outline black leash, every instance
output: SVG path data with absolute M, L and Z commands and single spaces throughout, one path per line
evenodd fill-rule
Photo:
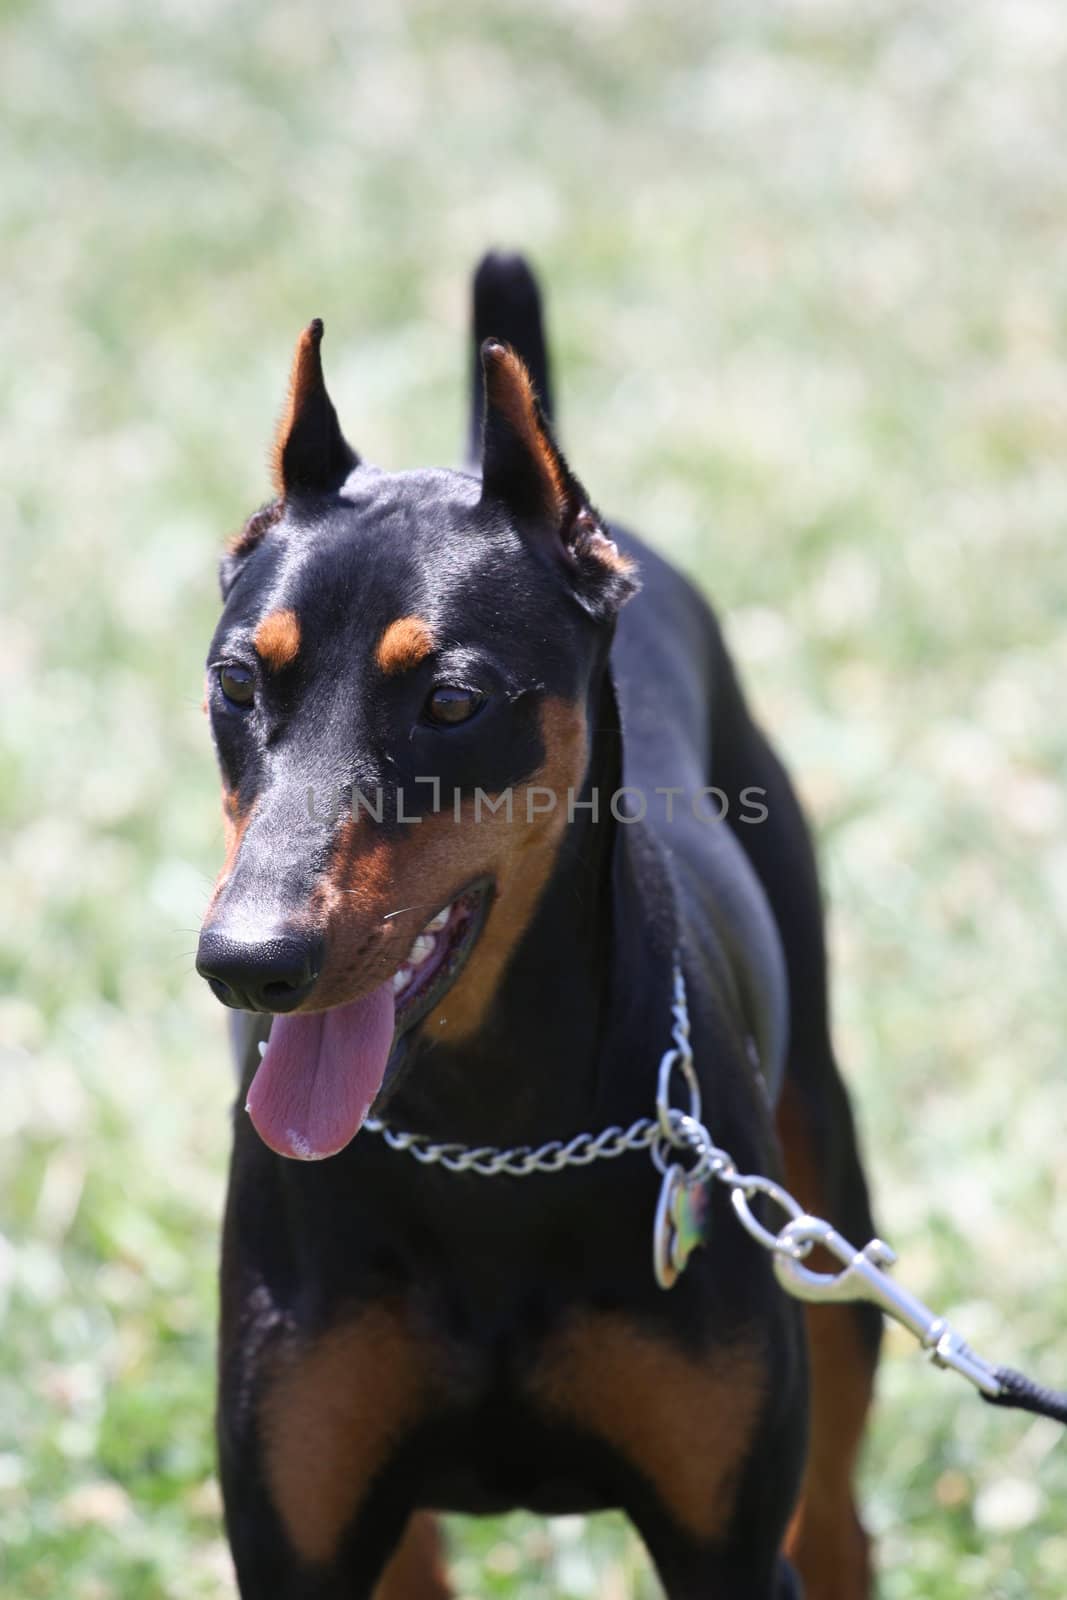
M 1067 1426 L 1067 1392 L 1059 1391 L 1040 1385 L 1014 1369 L 1002 1366 L 994 1369 L 994 1376 L 1000 1387 L 997 1394 L 983 1393 L 983 1397 L 989 1404 L 1003 1408 L 1024 1410 Z

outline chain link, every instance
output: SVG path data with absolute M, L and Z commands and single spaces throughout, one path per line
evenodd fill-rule
M 653 1158 L 669 1185 L 668 1151 L 680 1152 L 693 1162 L 682 1181 L 691 1188 L 710 1177 L 730 1188 L 733 1210 L 749 1234 L 771 1255 L 776 1280 L 790 1296 L 812 1303 L 867 1301 L 905 1326 L 936 1365 L 952 1369 L 975 1386 L 989 1400 L 1003 1396 L 1005 1385 L 999 1371 L 972 1350 L 948 1322 L 887 1276 L 885 1269 L 896 1261 L 891 1248 L 876 1237 L 859 1250 L 825 1220 L 808 1214 L 787 1188 L 764 1176 L 740 1173 L 728 1153 L 715 1145 L 706 1126 L 700 1120 L 700 1095 L 693 1068 L 684 982 L 676 965 L 674 1004 L 674 1046 L 662 1058 L 657 1097 L 659 1139 L 653 1147 Z M 754 1215 L 749 1201 L 761 1195 L 786 1214 L 788 1220 L 774 1233 Z M 671 1082 L 676 1066 L 690 1090 L 690 1107 L 687 1115 L 669 1104 Z M 838 1272 L 816 1272 L 801 1264 L 817 1245 L 841 1264 Z M 661 1272 L 659 1238 L 653 1237 L 658 1280 L 667 1288 L 678 1276 Z
M 676 960 L 673 975 L 672 1013 L 674 1020 L 672 1032 L 673 1045 L 661 1059 L 657 1087 L 657 1120 L 660 1136 L 651 1150 L 656 1167 L 664 1175 L 682 1152 L 693 1163 L 686 1171 L 685 1182 L 690 1187 L 713 1179 L 730 1188 L 734 1212 L 749 1234 L 767 1250 L 801 1260 L 810 1250 L 812 1244 L 787 1237 L 784 1227 L 778 1234 L 766 1228 L 754 1214 L 749 1203 L 756 1195 L 764 1195 L 794 1222 L 805 1215 L 803 1208 L 783 1186 L 766 1177 L 740 1173 L 728 1152 L 716 1145 L 701 1118 L 701 1095 L 693 1061 L 690 1024 L 684 978 Z M 670 1104 L 671 1087 L 677 1070 L 691 1097 L 687 1113 Z
M 434 1143 L 421 1134 L 393 1129 L 381 1119 L 368 1117 L 363 1124 L 365 1130 L 381 1136 L 392 1150 L 408 1153 L 424 1166 L 439 1165 L 451 1173 L 518 1177 L 557 1172 L 569 1167 L 586 1167 L 599 1160 L 613 1160 L 631 1151 L 650 1150 L 659 1171 L 664 1172 L 668 1147 L 682 1140 L 699 1158 L 688 1181 L 694 1181 L 697 1171 L 704 1177 L 698 1140 L 700 1092 L 693 1065 L 686 991 L 680 967 L 676 960 L 673 971 L 672 1009 L 674 1045 L 661 1060 L 657 1119 L 639 1118 L 625 1128 L 614 1124 L 595 1135 L 584 1131 L 568 1141 L 553 1140 L 536 1147 L 521 1146 L 502 1149 L 491 1146 L 474 1147 L 456 1143 Z M 679 1065 L 690 1093 L 692 1116 L 686 1117 L 679 1113 L 665 1114 L 659 1109 L 664 1090 L 667 1094 L 673 1065 Z
M 568 1167 L 585 1167 L 597 1161 L 615 1159 L 629 1151 L 649 1149 L 661 1134 L 658 1122 L 647 1118 L 638 1119 L 627 1128 L 613 1125 L 594 1135 L 584 1131 L 568 1141 L 554 1140 L 536 1147 L 522 1146 L 504 1149 L 489 1146 L 475 1147 L 454 1143 L 433 1143 L 422 1135 L 392 1129 L 378 1118 L 367 1118 L 363 1126 L 366 1130 L 381 1135 L 390 1148 L 410 1154 L 423 1165 L 439 1165 L 451 1173 L 471 1173 L 487 1177 L 499 1176 L 524 1177 L 539 1173 L 556 1173 Z
M 735 1215 L 753 1239 L 771 1255 L 778 1284 L 791 1296 L 814 1303 L 866 1300 L 905 1326 L 937 1365 L 952 1368 L 992 1400 L 1004 1395 L 1004 1384 L 996 1369 L 972 1352 L 948 1323 L 888 1277 L 884 1269 L 895 1261 L 892 1250 L 877 1238 L 858 1250 L 826 1221 L 808 1214 L 786 1187 L 762 1175 L 741 1173 L 729 1153 L 715 1144 L 701 1117 L 701 1093 L 694 1065 L 686 992 L 680 965 L 676 959 L 673 972 L 671 1044 L 661 1059 L 657 1081 L 656 1117 L 636 1119 L 629 1127 L 611 1126 L 594 1135 L 583 1131 L 570 1140 L 507 1148 L 432 1142 L 423 1135 L 395 1130 L 378 1118 L 367 1118 L 364 1129 L 383 1138 L 392 1150 L 408 1153 L 424 1166 L 439 1165 L 451 1173 L 520 1177 L 584 1166 L 646 1149 L 663 1178 L 653 1232 L 653 1255 L 657 1281 L 666 1289 L 676 1282 L 690 1253 L 702 1236 L 702 1224 L 680 1238 L 676 1202 L 703 1194 L 712 1179 L 728 1188 Z M 776 1233 L 754 1214 L 750 1202 L 762 1196 L 788 1218 Z M 842 1264 L 839 1272 L 817 1272 L 800 1265 L 817 1245 Z M 671 1105 L 671 1090 L 678 1079 L 689 1095 L 688 1110 Z

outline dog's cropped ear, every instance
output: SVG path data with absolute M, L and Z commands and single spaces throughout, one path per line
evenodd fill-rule
M 244 562 L 273 526 L 282 519 L 288 498 L 308 493 L 330 493 L 339 488 L 360 460 L 343 437 L 335 410 L 325 387 L 321 361 L 322 320 L 316 319 L 300 334 L 291 368 L 288 402 L 271 451 L 271 468 L 276 497 L 254 513 L 230 541 L 218 570 L 222 595 L 225 600 Z
M 291 373 L 288 403 L 277 432 L 272 453 L 273 484 L 280 499 L 303 493 L 329 493 L 338 489 L 359 460 L 343 436 L 335 410 L 325 385 L 321 360 L 322 320 L 314 319 L 301 335 L 296 346 Z
M 482 473 L 482 501 L 504 505 L 527 535 L 541 540 L 551 555 L 564 563 L 577 597 L 594 618 L 610 618 L 638 588 L 633 562 L 620 554 L 588 496 L 553 439 L 525 364 L 511 348 L 491 338 L 482 345 L 485 398 Z

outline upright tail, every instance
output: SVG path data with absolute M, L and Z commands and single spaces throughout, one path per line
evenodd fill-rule
M 553 412 L 548 360 L 543 326 L 540 290 L 529 266 L 521 255 L 490 251 L 480 262 L 473 280 L 472 317 L 473 354 L 468 459 L 473 466 L 481 461 L 484 391 L 480 352 L 484 339 L 495 338 L 512 346 L 528 367 L 545 416 L 551 424 Z

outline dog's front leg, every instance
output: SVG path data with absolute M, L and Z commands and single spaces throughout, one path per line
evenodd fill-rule
M 224 1274 L 222 1355 L 217 1426 L 221 1483 L 227 1524 L 242 1600 L 356 1600 L 373 1595 L 382 1580 L 381 1600 L 404 1593 L 412 1600 L 446 1595 L 431 1524 L 415 1516 L 400 1475 L 390 1471 L 396 1454 L 422 1414 L 426 1395 L 426 1360 L 399 1308 L 377 1301 L 359 1302 L 318 1330 L 298 1329 L 260 1280 L 254 1288 L 249 1271 Z
M 804 1591 L 795 1570 L 785 1558 L 758 1558 L 754 1563 L 720 1552 L 690 1550 L 687 1555 L 678 1550 L 671 1559 L 656 1566 L 668 1600 L 805 1600 Z
M 227 1398 L 221 1397 L 219 1434 L 220 1470 L 227 1528 L 241 1600 L 371 1600 L 447 1600 L 451 1592 L 446 1576 L 441 1538 L 434 1517 L 422 1511 L 407 1516 L 402 1505 L 376 1502 L 372 1514 L 358 1519 L 328 1552 L 322 1547 L 299 1549 L 265 1478 L 259 1442 L 233 1433 L 223 1421 Z
M 227 1529 L 241 1600 L 343 1600 L 398 1600 L 402 1592 L 413 1600 L 436 1600 L 447 1595 L 426 1529 L 413 1517 L 407 1534 L 403 1507 L 386 1508 L 361 1526 L 341 1531 L 331 1549 L 314 1541 L 314 1532 L 324 1533 L 333 1511 L 329 1504 L 320 1504 L 320 1517 L 316 1524 L 311 1498 L 322 1490 L 313 1472 L 309 1477 L 309 1496 L 303 1522 L 292 1520 L 297 1508 L 289 1501 L 284 1508 L 277 1503 L 261 1438 L 229 1425 L 233 1410 L 224 1391 L 220 1397 L 219 1466 Z M 402 1589 L 389 1588 L 395 1555 L 396 1576 L 407 1575 Z M 419 1584 L 409 1587 L 410 1580 L 421 1569 Z
M 674 1290 L 680 1327 L 617 1311 L 576 1310 L 542 1347 L 529 1386 L 547 1421 L 572 1431 L 576 1446 L 597 1450 L 605 1497 L 624 1510 L 646 1543 L 669 1600 L 795 1600 L 780 1554 L 797 1493 L 804 1454 L 803 1362 L 799 1345 L 799 1317 L 777 1298 L 760 1317 L 758 1303 L 726 1333 L 700 1335 L 700 1273 L 712 1284 L 733 1283 L 738 1299 L 744 1280 L 729 1253 L 721 1250 L 713 1261 L 693 1262 L 690 1280 Z M 747 1286 L 754 1300 L 762 1282 L 749 1272 Z

